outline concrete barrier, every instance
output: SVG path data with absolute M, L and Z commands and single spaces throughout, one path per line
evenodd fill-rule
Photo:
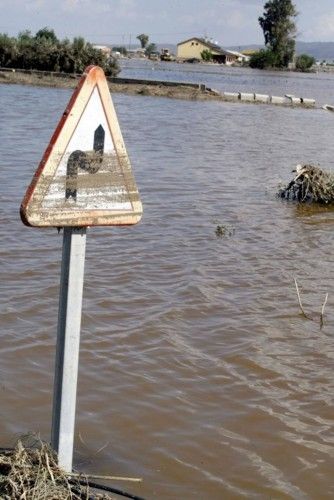
M 222 94 L 225 99 L 230 100 L 238 100 L 240 94 L 238 93 L 227 92 L 223 92 L 223 94 Z
M 289 104 L 291 101 L 285 97 L 277 96 L 271 96 L 270 98 L 270 102 L 273 104 L 278 104 L 280 105 Z
M 254 93 L 240 93 L 240 97 L 239 97 L 241 101 L 252 102 L 254 101 L 255 95 Z
M 314 107 L 315 105 L 315 100 L 313 99 L 305 98 L 301 98 L 302 104 L 305 106 Z
M 254 93 L 255 100 L 256 102 L 267 103 L 271 102 L 270 101 L 270 99 L 269 95 L 259 94 Z
M 285 97 L 289 100 L 292 105 L 296 105 L 313 106 L 315 105 L 315 100 L 313 99 L 305 99 L 301 97 L 297 97 L 293 95 L 286 95 Z

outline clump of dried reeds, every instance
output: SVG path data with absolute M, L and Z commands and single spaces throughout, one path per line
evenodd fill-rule
M 19 439 L 14 449 L 8 449 L 0 451 L 0 498 L 6 500 L 20 499 L 25 500 L 71 500 L 111 498 L 110 496 L 102 495 L 92 495 L 89 491 L 88 485 L 82 485 L 84 476 L 80 476 L 75 479 L 69 477 L 67 473 L 58 467 L 57 462 L 57 456 L 50 446 L 34 436 L 27 436 L 29 437 Z
M 321 168 L 311 165 L 303 164 L 305 165 L 297 165 L 293 172 L 295 172 L 295 177 L 287 186 L 279 190 L 278 195 L 283 198 L 294 200 L 301 202 L 313 202 L 325 204 L 329 204 L 334 203 L 334 174 L 323 170 Z

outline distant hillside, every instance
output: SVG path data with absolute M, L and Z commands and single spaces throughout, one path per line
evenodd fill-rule
M 297 54 L 301 54 L 305 53 L 312 56 L 317 60 L 323 61 L 321 60 L 334 61 L 334 42 L 308 42 L 296 41 L 296 48 Z M 258 45 L 251 44 L 249 45 L 238 46 L 228 47 L 233 50 L 241 51 L 247 49 L 260 49 L 265 47 Z
M 305 53 L 310 55 L 314 57 L 318 60 L 327 60 L 334 61 L 334 42 L 301 42 L 297 41 L 296 45 L 298 54 Z

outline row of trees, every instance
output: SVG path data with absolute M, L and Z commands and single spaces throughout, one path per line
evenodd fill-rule
M 69 39 L 59 40 L 53 29 L 42 28 L 33 36 L 30 31 L 20 32 L 17 38 L 9 36 L 5 34 L 0 34 L 0 66 L 21 69 L 33 69 L 47 71 L 52 71 L 70 73 L 82 73 L 85 68 L 91 64 L 98 65 L 103 68 L 106 75 L 111 76 L 117 76 L 119 69 L 116 60 L 108 56 L 81 37 L 74 38 L 72 42 Z
M 295 39 L 297 32 L 295 20 L 298 14 L 295 6 L 291 0 L 270 0 L 265 3 L 263 15 L 258 20 L 263 31 L 266 48 L 256 53 L 251 57 L 250 64 L 251 67 L 263 69 L 268 68 L 287 68 L 290 62 L 295 62 L 296 68 L 305 71 L 315 63 L 315 59 L 305 54 L 297 57 L 294 61 L 295 51 Z

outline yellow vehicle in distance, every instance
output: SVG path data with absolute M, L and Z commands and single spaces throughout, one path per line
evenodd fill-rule
M 173 55 L 170 53 L 168 48 L 162 48 L 161 51 L 160 56 L 160 60 L 163 61 L 173 61 L 174 59 Z

